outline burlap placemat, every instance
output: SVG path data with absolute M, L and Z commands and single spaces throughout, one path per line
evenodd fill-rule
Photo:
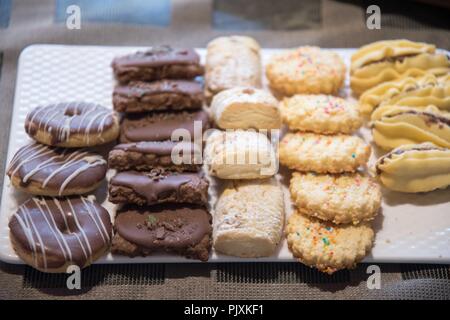
M 387 14 L 380 30 L 367 30 L 364 23 L 366 2 L 362 1 L 323 1 L 309 9 L 321 14 L 312 14 L 313 19 L 308 20 L 303 16 L 296 15 L 294 0 L 274 1 L 273 8 L 261 6 L 263 10 L 272 10 L 275 22 L 261 12 L 263 22 L 258 22 L 258 17 L 252 10 L 233 21 L 234 27 L 230 26 L 223 14 L 229 12 L 239 16 L 239 0 L 227 0 L 235 3 L 225 5 L 222 1 L 200 0 L 171 0 L 171 20 L 169 26 L 163 26 L 159 23 L 139 24 L 99 22 L 83 22 L 80 30 L 68 30 L 64 23 L 55 22 L 56 1 L 50 0 L 33 1 L 15 0 L 9 10 L 7 5 L 1 8 L 0 21 L 0 125 L 1 129 L 0 140 L 1 155 L 6 155 L 13 102 L 18 56 L 23 48 L 34 43 L 80 44 L 103 45 L 150 45 L 155 43 L 174 44 L 181 46 L 204 47 L 210 39 L 220 35 L 238 33 L 255 37 L 263 47 L 289 47 L 307 44 L 325 47 L 357 47 L 374 40 L 404 37 L 414 40 L 431 42 L 442 48 L 450 49 L 450 32 L 438 24 L 430 26 L 427 21 L 400 16 L 396 19 L 396 12 Z M 82 290 L 69 291 L 65 285 L 66 275 L 49 275 L 38 272 L 28 267 L 0 263 L 0 299 L 53 299 L 57 298 L 76 299 L 184 299 L 299 299 L 303 298 L 316 299 L 450 299 L 450 268 L 446 265 L 415 265 L 381 264 L 381 289 L 367 289 L 367 265 L 362 264 L 356 270 L 339 272 L 330 277 L 297 263 L 164 264 L 120 265 L 95 265 L 82 272 Z M 3 156 L 1 170 L 3 177 L 5 160 Z M 112 22 L 116 13 L 110 11 Z M 298 23 L 298 19 L 306 19 L 303 24 Z

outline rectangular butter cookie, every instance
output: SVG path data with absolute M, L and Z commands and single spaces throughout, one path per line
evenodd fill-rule
M 205 150 L 205 161 L 207 165 L 209 174 L 222 179 L 258 179 L 267 178 L 276 174 L 278 167 L 278 163 L 274 149 L 268 138 L 264 134 L 253 131 L 244 131 L 242 130 L 225 132 L 216 130 L 207 138 Z
M 214 221 L 213 241 L 215 250 L 218 252 L 229 255 L 248 258 L 253 257 L 264 257 L 272 255 L 280 242 L 284 223 L 284 217 L 285 213 L 283 191 L 273 177 L 265 180 L 251 180 L 231 181 L 220 196 L 215 208 Z
M 208 44 L 207 49 L 205 68 L 205 97 L 210 101 L 214 95 L 223 90 L 239 86 L 261 87 L 261 82 L 262 68 L 260 54 L 260 46 L 253 38 L 242 36 L 232 36 L 228 37 L 220 37 L 213 40 Z

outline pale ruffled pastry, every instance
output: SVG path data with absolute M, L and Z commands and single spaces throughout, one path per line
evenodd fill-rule
M 313 47 L 305 46 L 283 52 L 272 56 L 266 67 L 266 74 L 271 88 L 278 96 L 291 96 L 295 94 L 334 94 L 342 87 L 345 77 L 346 67 L 342 59 L 337 53 L 317 47 Z
M 258 179 L 267 178 L 274 175 L 278 169 L 278 163 L 276 157 L 275 151 L 267 136 L 259 132 L 238 130 L 234 131 L 222 131 L 216 130 L 207 138 L 205 150 L 205 161 L 207 165 L 209 174 L 222 179 Z
M 416 56 L 406 57 L 392 61 L 391 60 L 371 64 L 357 70 L 350 76 L 350 83 L 353 93 L 359 95 L 371 88 L 381 83 L 398 79 L 402 77 L 418 77 L 427 74 L 433 74 L 437 76 L 448 74 L 450 71 L 450 62 L 448 58 L 445 54 L 432 54 L 424 53 Z
M 322 174 L 294 172 L 290 184 L 290 191 L 292 200 L 300 213 L 338 224 L 347 223 L 359 224 L 362 221 L 370 221 L 378 214 L 381 204 L 381 192 L 378 184 L 371 177 L 358 172 L 354 173 L 331 175 L 333 174 Z
M 300 171 L 312 171 L 320 173 L 334 173 L 351 172 L 355 171 L 358 167 L 366 164 L 369 158 L 371 151 L 370 146 L 364 142 L 360 137 L 340 134 L 338 135 L 325 135 L 309 133 L 296 132 L 286 134 L 280 142 L 279 151 L 280 162 L 287 167 Z
M 317 133 L 328 134 L 344 133 L 348 134 L 353 132 L 360 128 L 362 124 L 362 119 L 357 105 L 349 102 L 341 98 L 328 95 L 295 95 L 290 98 L 285 98 L 280 104 L 280 108 L 283 120 L 288 126 L 292 130 L 308 131 Z
M 430 44 L 410 41 L 405 39 L 400 39 L 398 40 L 389 40 L 379 41 L 363 46 L 354 53 L 351 58 L 351 70 L 352 74 L 356 70 L 372 63 L 379 62 L 389 59 L 393 59 L 401 57 L 411 56 L 423 53 L 435 53 L 435 46 Z
M 244 36 L 229 36 L 227 37 L 219 37 L 208 43 L 206 56 L 205 69 L 205 95 L 209 102 L 214 95 L 223 90 L 239 86 L 261 87 L 262 68 L 260 54 L 260 45 L 252 38 Z
M 431 74 L 426 75 L 418 78 L 409 77 L 403 78 L 393 81 L 383 83 L 367 91 L 361 96 L 359 100 L 362 112 L 369 115 L 376 107 L 383 105 L 395 105 L 418 106 L 424 106 L 433 105 L 441 109 L 450 109 L 450 75 L 442 77 L 437 77 Z
M 396 191 L 412 193 L 421 192 L 426 192 L 438 189 L 443 189 L 450 185 L 450 149 L 438 147 L 431 143 L 423 143 L 421 144 L 416 144 L 400 146 L 378 159 L 375 167 L 380 180 L 386 188 Z
M 450 118 L 430 111 L 404 110 L 401 109 L 396 112 L 391 111 L 372 123 L 372 130 L 374 142 L 383 149 L 389 150 L 405 144 L 415 144 L 425 142 L 431 142 L 438 146 L 450 148 Z
M 294 257 L 304 264 L 308 266 L 314 267 L 323 272 L 330 274 L 342 269 L 354 268 L 370 251 L 372 247 L 374 239 L 374 232 L 369 223 L 363 223 L 356 225 L 349 224 L 345 225 L 336 225 L 326 222 L 294 212 L 288 220 L 286 228 L 286 234 L 288 246 Z
M 376 42 L 362 47 L 352 56 L 351 60 L 350 85 L 354 94 L 359 95 L 371 88 L 381 83 L 395 80 L 402 77 L 419 77 L 429 73 L 439 76 L 450 73 L 450 62 L 448 58 L 445 54 L 435 53 L 436 49 L 434 45 L 406 40 L 390 40 Z
M 223 253 L 229 255 L 248 258 L 253 257 L 265 257 L 273 254 L 281 240 L 283 225 L 284 227 L 284 201 L 283 192 L 281 188 L 273 178 L 266 180 L 259 180 L 233 181 L 229 183 L 219 198 L 216 205 L 214 215 L 214 226 L 213 237 L 214 247 L 217 252 Z
M 278 101 L 268 92 L 264 90 L 247 87 L 235 87 L 237 88 L 228 89 L 221 92 L 214 96 L 211 105 L 211 113 L 214 120 L 218 127 L 222 129 L 277 129 L 281 127 L 281 117 L 278 105 Z
M 415 106 L 393 105 L 382 105 L 375 109 L 370 118 L 372 122 L 380 119 L 386 115 L 393 114 L 406 111 L 411 111 L 430 112 L 442 116 L 446 117 L 450 117 L 450 112 L 440 109 L 433 105 L 425 106 Z

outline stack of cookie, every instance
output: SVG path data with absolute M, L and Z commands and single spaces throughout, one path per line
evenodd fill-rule
M 109 153 L 109 168 L 117 171 L 109 182 L 109 200 L 113 203 L 122 205 L 117 214 L 114 225 L 115 232 L 111 252 L 130 256 L 145 255 L 163 251 L 182 255 L 204 261 L 208 260 L 211 244 L 211 218 L 206 208 L 208 193 L 208 182 L 201 171 L 201 150 L 202 132 L 209 127 L 208 114 L 202 110 L 203 102 L 203 90 L 201 82 L 193 79 L 203 74 L 203 68 L 199 62 L 199 57 L 194 49 L 173 49 L 169 47 L 155 47 L 143 52 L 139 52 L 114 59 L 112 63 L 114 74 L 118 83 L 113 92 L 113 105 L 116 110 L 125 113 L 121 124 L 120 143 Z
M 370 147 L 359 137 L 351 134 L 360 128 L 363 122 L 358 107 L 341 98 L 329 94 L 337 94 L 344 84 L 346 66 L 338 54 L 315 47 L 301 47 L 272 56 L 266 68 L 266 74 L 271 88 L 279 97 L 285 97 L 280 106 L 283 121 L 292 132 L 288 132 L 281 140 L 279 151 L 280 162 L 294 171 L 290 184 L 291 197 L 295 206 L 295 211 L 289 219 L 286 231 L 289 249 L 304 264 L 315 267 L 324 272 L 331 273 L 344 268 L 351 268 L 367 254 L 372 245 L 374 234 L 368 222 L 373 219 L 380 209 L 381 195 L 378 185 L 369 177 L 358 171 L 360 167 L 365 166 L 370 156 Z
M 314 266 L 323 272 L 332 273 L 340 269 L 352 267 L 366 255 L 372 246 L 374 233 L 369 223 L 378 214 L 381 202 L 381 194 L 378 185 L 369 177 L 358 171 L 359 167 L 364 166 L 368 160 L 371 148 L 359 137 L 350 135 L 363 124 L 356 106 L 338 97 L 323 95 L 296 95 L 284 100 L 280 105 L 284 122 L 295 132 L 286 134 L 280 142 L 280 162 L 295 171 L 290 182 L 291 197 L 296 209 L 290 218 L 286 230 L 288 245 L 294 256 L 307 265 Z
M 404 192 L 425 192 L 447 187 L 450 183 L 450 169 L 442 164 L 449 162 L 450 143 L 450 61 L 445 53 L 437 53 L 434 45 L 404 40 L 379 41 L 362 47 L 351 58 L 351 86 L 353 93 L 360 95 L 360 103 L 362 112 L 370 117 L 373 139 L 376 145 L 387 151 L 393 150 L 378 160 L 376 170 L 383 185 L 392 190 Z M 435 170 L 429 171 L 429 163 L 438 161 L 439 165 L 434 165 Z
M 82 102 L 69 102 L 37 107 L 27 114 L 25 121 L 25 131 L 35 141 L 17 150 L 6 172 L 13 186 L 26 193 L 36 196 L 23 203 L 11 218 L 9 224 L 12 245 L 20 258 L 33 267 L 44 272 L 65 272 L 69 265 L 87 266 L 100 257 L 109 249 L 112 231 L 111 219 L 107 211 L 97 203 L 94 198 L 81 196 L 98 188 L 105 176 L 107 168 L 106 162 L 101 155 L 86 148 L 104 144 L 117 139 L 119 132 L 118 116 L 115 112 L 97 104 Z
M 283 193 L 277 181 L 272 177 L 278 170 L 275 151 L 267 136 L 268 130 L 281 128 L 281 119 L 276 99 L 268 92 L 258 88 L 261 84 L 261 65 L 259 47 L 255 40 L 247 37 L 233 36 L 217 38 L 208 45 L 206 61 L 206 92 L 212 99 L 210 111 L 217 127 L 226 131 L 217 130 L 208 137 L 205 152 L 205 158 L 210 176 L 223 180 L 224 186 L 215 207 L 213 239 L 216 252 L 239 257 L 263 257 L 272 255 L 280 242 L 284 220 L 284 206 Z

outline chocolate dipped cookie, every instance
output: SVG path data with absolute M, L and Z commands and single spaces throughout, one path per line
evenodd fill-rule
M 210 214 L 202 207 L 184 204 L 168 204 L 148 207 L 140 207 L 128 206 L 119 211 L 116 217 L 114 227 L 115 233 L 112 243 L 112 252 L 115 254 L 120 254 L 132 257 L 139 256 L 147 256 L 159 252 L 165 252 L 178 254 L 186 257 L 203 261 L 208 261 L 211 247 L 211 237 L 212 231 Z
M 115 77 L 119 83 L 127 83 L 131 81 L 151 81 L 165 79 L 192 79 L 203 74 L 204 70 L 200 63 L 200 58 L 194 49 L 175 49 L 168 46 L 157 46 L 149 48 L 145 51 L 139 51 L 135 53 L 115 58 L 111 63 Z
M 63 196 L 84 194 L 98 188 L 105 176 L 107 169 L 107 162 L 98 154 L 82 149 L 77 150 L 65 148 L 52 147 L 36 143 L 31 143 L 20 148 L 16 153 L 11 161 L 7 170 L 7 174 L 11 180 L 12 185 L 19 190 L 35 195 L 56 196 Z
M 25 122 L 25 130 L 28 135 L 35 140 L 46 145 L 62 147 L 86 147 L 99 145 L 107 143 L 117 139 L 119 132 L 119 121 L 118 116 L 114 111 L 95 103 L 79 102 L 64 102 L 43 106 L 39 106 L 28 113 Z
M 110 246 L 112 231 L 112 226 L 109 213 L 92 198 L 78 197 L 55 198 L 35 197 L 23 203 L 9 221 L 10 239 L 13 247 L 18 256 L 27 264 L 41 271 L 50 273 L 65 272 L 70 265 L 76 265 L 82 268 L 86 267 L 106 253 Z
M 152 205 L 162 203 L 178 203 L 207 204 L 208 190 L 209 183 L 202 173 L 183 173 L 171 172 L 155 169 L 148 172 L 129 171 L 119 172 L 111 179 L 109 187 L 109 200 L 113 203 L 128 203 L 140 205 Z
M 175 130 L 182 129 L 183 133 L 189 134 L 192 141 L 194 140 L 195 128 L 196 121 L 201 135 L 210 125 L 207 111 L 201 110 L 200 111 L 190 112 L 185 111 L 181 112 L 158 112 L 141 115 L 126 115 L 121 124 L 120 141 L 121 143 L 125 143 L 145 141 L 159 141 L 170 140 Z
M 203 88 L 200 82 L 185 80 L 162 80 L 152 82 L 134 81 L 124 85 L 118 85 L 114 88 L 113 95 L 113 106 L 116 111 L 130 113 L 137 113 L 150 111 L 177 110 L 190 110 L 201 109 L 203 102 Z
M 168 140 L 166 141 L 149 141 L 121 144 L 117 145 L 110 151 L 108 161 L 109 167 L 121 171 L 131 170 L 148 171 L 157 168 L 161 168 L 165 170 L 182 172 L 183 171 L 199 171 L 201 168 L 202 158 L 201 160 L 202 151 L 200 147 L 194 143 L 188 142 L 173 142 Z

